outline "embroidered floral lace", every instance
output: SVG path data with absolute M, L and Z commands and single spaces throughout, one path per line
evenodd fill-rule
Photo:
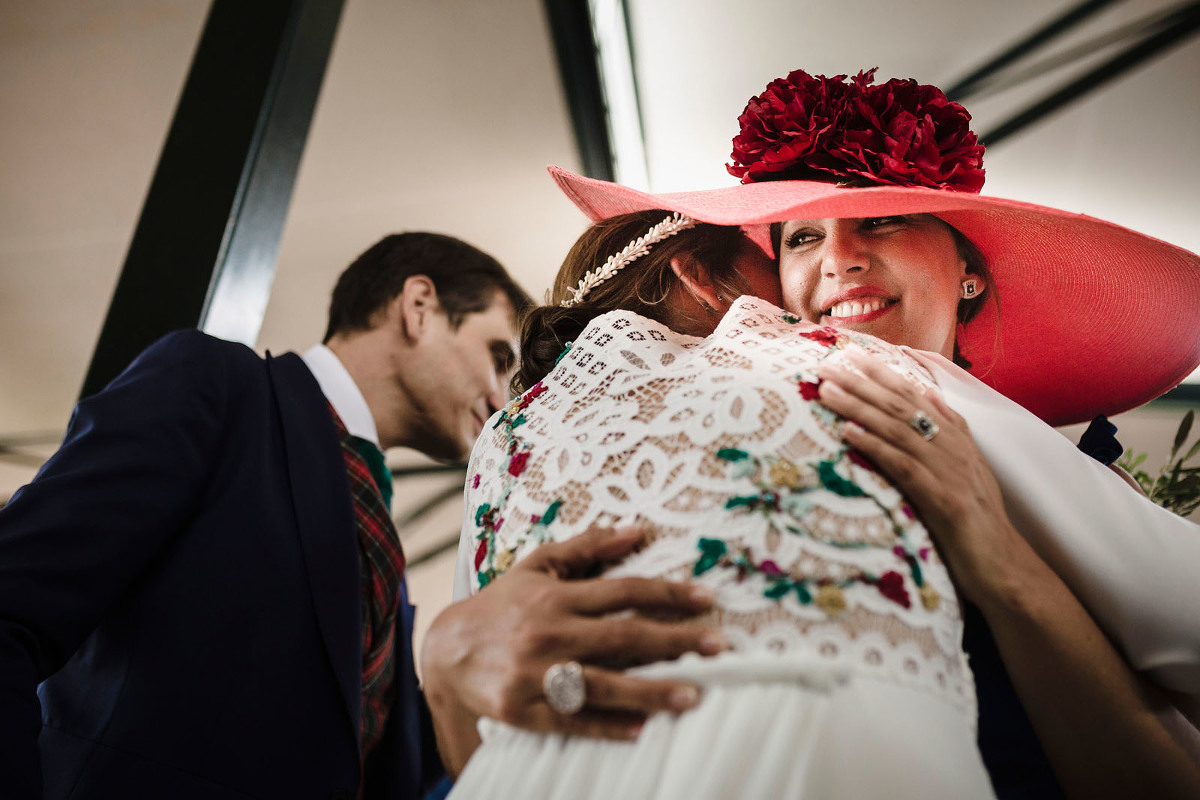
M 918 385 L 933 385 L 930 373 L 897 348 L 873 338 L 807 324 L 761 300 L 743 296 L 706 340 L 681 335 L 629 312 L 612 312 L 594 320 L 546 378 L 494 417 L 476 445 L 469 470 L 465 532 L 473 547 L 474 591 L 488 583 L 543 541 L 568 539 L 593 525 L 642 524 L 648 531 L 646 547 L 604 573 L 608 576 L 656 576 L 701 582 L 717 592 L 715 616 L 736 650 L 810 658 L 868 676 L 920 688 L 951 703 L 974 721 L 974 686 L 961 649 L 962 622 L 955 592 L 926 532 L 898 491 L 840 439 L 841 420 L 816 401 L 818 364 L 856 346 L 869 352 Z

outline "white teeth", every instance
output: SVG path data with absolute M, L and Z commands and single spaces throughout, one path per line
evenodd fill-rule
M 872 298 L 864 300 L 855 300 L 842 302 L 834 305 L 825 314 L 832 318 L 840 318 L 849 317 L 872 313 L 886 306 L 889 302 L 881 298 Z

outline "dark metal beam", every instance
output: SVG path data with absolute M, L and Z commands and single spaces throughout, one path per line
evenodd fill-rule
M 0 436 L 0 462 L 12 463 L 21 466 L 40 468 L 47 457 L 24 452 L 26 448 L 50 445 L 57 445 L 62 439 L 63 431 L 41 431 L 21 434 L 13 434 Z
M 54 444 L 61 442 L 64 432 L 60 430 L 54 431 L 47 430 L 4 435 L 0 436 L 0 448 L 8 448 Z
M 12 463 L 21 466 L 40 468 L 42 464 L 46 461 L 45 457 L 32 455 L 13 448 L 0 446 L 0 462 Z
M 390 471 L 394 480 L 410 477 L 456 472 L 465 475 L 466 464 L 429 464 L 416 466 L 392 468 Z
M 607 114 L 588 0 L 545 0 L 545 6 L 557 57 L 561 79 L 567 99 L 584 173 L 590 177 L 611 181 L 615 179 L 613 151 L 608 129 Z
M 437 544 L 428 549 L 417 554 L 413 558 L 406 560 L 406 570 L 411 570 L 447 552 L 457 549 L 460 543 L 460 532 L 456 530 L 451 532 Z
M 253 343 L 265 308 L 280 236 L 298 165 L 344 0 L 214 0 L 139 220 L 83 386 L 82 396 L 93 394 L 115 377 L 141 350 L 170 330 L 199 326 Z
M 975 70 L 946 90 L 947 97 L 957 102 L 961 102 L 972 94 L 976 86 L 1004 68 L 1037 49 L 1104 8 L 1119 0 L 1086 0 L 1084 2 L 1043 26 Z
M 450 500 L 456 499 L 461 502 L 463 498 L 463 481 L 457 481 L 439 490 L 414 508 L 393 519 L 397 529 L 403 539 L 407 528 Z
M 1182 403 L 1200 407 L 1200 384 L 1194 383 L 1188 383 L 1177 386 L 1152 402 L 1157 403 L 1161 402 L 1170 403 Z
M 1172 16 L 1162 29 L 1131 46 L 1029 107 L 980 137 L 980 141 L 987 146 L 992 146 L 1072 102 L 1145 61 L 1165 53 L 1169 48 L 1185 41 L 1200 29 L 1200 2 L 1189 3 Z

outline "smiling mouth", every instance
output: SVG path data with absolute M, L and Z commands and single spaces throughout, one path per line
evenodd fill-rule
M 823 316 L 831 320 L 840 321 L 857 321 L 865 317 L 871 317 L 895 305 L 898 300 L 873 297 L 843 301 L 835 304 L 822 312 Z

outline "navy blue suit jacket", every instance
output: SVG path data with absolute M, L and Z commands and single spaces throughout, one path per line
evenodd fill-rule
M 61 798 L 353 798 L 362 780 L 370 797 L 415 798 L 440 776 L 429 720 L 412 668 L 411 608 L 403 597 L 404 629 L 397 634 L 397 700 L 379 753 L 360 769 L 361 598 L 357 541 L 343 457 L 324 398 L 312 374 L 295 353 L 264 360 L 245 347 L 186 330 L 170 335 L 147 350 L 103 392 L 79 403 L 61 449 L 0 513 L 0 797 L 39 798 Z

